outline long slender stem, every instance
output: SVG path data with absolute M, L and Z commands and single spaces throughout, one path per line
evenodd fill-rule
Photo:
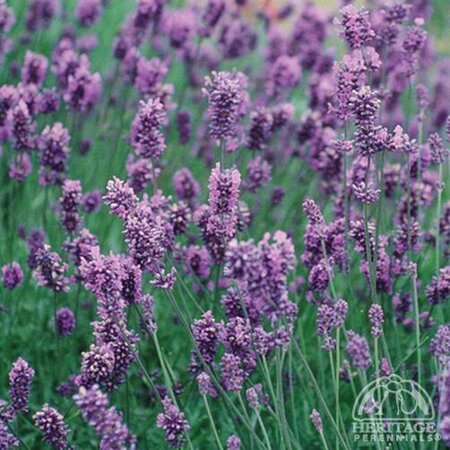
M 207 412 L 210 423 L 218 446 L 219 450 L 223 450 L 223 447 L 221 443 L 220 438 L 211 413 L 207 397 L 204 394 L 203 398 L 204 402 Z

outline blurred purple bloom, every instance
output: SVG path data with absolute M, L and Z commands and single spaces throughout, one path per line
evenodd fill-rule
M 33 84 L 39 86 L 41 86 L 45 79 L 48 67 L 48 61 L 46 57 L 32 52 L 28 50 L 25 55 L 25 58 L 21 74 L 22 82 L 26 84 Z
M 109 407 L 109 402 L 107 396 L 101 392 L 98 386 L 95 385 L 88 389 L 81 387 L 78 394 L 74 396 L 75 402 L 84 420 L 93 427 L 97 434 L 101 438 L 100 449 L 104 450 L 113 449 L 134 449 L 136 439 L 134 435 L 130 433 L 122 419 L 122 414 L 118 412 L 115 407 Z
M 14 289 L 22 284 L 23 278 L 23 273 L 20 265 L 15 261 L 10 264 L 6 265 L 5 264 L 2 268 L 3 285 L 6 289 L 10 289 L 10 290 Z
M 66 307 L 61 307 L 63 308 L 58 309 L 56 313 L 56 326 L 58 333 L 62 336 L 66 336 L 70 335 L 74 331 L 76 323 L 75 315 L 70 308 Z
M 102 0 L 77 0 L 76 15 L 77 19 L 82 26 L 87 26 L 91 25 L 95 23 L 99 20 L 102 10 Z

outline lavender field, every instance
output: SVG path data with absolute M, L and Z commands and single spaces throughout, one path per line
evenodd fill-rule
M 442 449 L 450 446 L 450 198 L 448 189 L 450 136 L 449 0 L 288 1 L 211 0 L 0 0 L 0 449 L 115 450 L 183 448 L 187 450 Z

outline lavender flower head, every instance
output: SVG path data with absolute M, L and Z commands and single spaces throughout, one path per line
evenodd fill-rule
M 185 440 L 184 434 L 190 429 L 190 426 L 186 420 L 182 411 L 175 405 L 172 402 L 167 396 L 162 401 L 164 411 L 157 416 L 157 427 L 164 430 L 166 439 L 170 446 L 174 448 L 179 448 L 184 444 Z
M 383 331 L 382 327 L 384 322 L 384 314 L 383 310 L 381 306 L 377 304 L 373 304 L 370 308 L 368 313 L 370 322 L 372 327 L 371 328 L 371 333 L 373 337 L 378 338 L 382 335 Z
M 19 357 L 13 366 L 9 373 L 9 385 L 10 383 L 9 395 L 11 402 L 10 406 L 16 415 L 19 412 L 28 412 L 28 403 L 32 379 L 35 375 L 35 371 L 28 364 L 23 358 Z
M 227 440 L 227 450 L 240 450 L 241 448 L 241 442 L 240 438 L 236 435 L 231 435 Z
M 81 184 L 79 180 L 65 180 L 62 186 L 62 195 L 59 200 L 59 204 L 61 209 L 60 213 L 62 225 L 68 234 L 74 234 L 79 228 L 81 224 L 81 220 L 78 208 L 81 202 Z
M 204 96 L 208 98 L 209 105 L 208 110 L 210 135 L 215 139 L 219 141 L 228 139 L 236 136 L 238 123 L 242 109 L 246 101 L 246 93 L 247 79 L 245 75 L 240 72 L 212 72 L 212 78 L 208 77 L 205 78 L 205 87 L 202 91 Z
M 340 11 L 342 16 L 341 20 L 336 20 L 335 23 L 340 29 L 340 36 L 346 41 L 350 48 L 355 49 L 359 48 L 370 43 L 375 34 L 371 27 L 369 13 L 367 10 L 357 10 L 354 5 L 350 4 L 343 7 Z
M 42 286 L 50 288 L 55 292 L 66 292 L 68 289 L 68 280 L 65 276 L 65 272 L 68 268 L 67 264 L 62 262 L 61 257 L 56 252 L 52 252 L 50 246 L 45 245 L 36 252 L 36 268 L 33 274 L 37 281 L 38 286 Z
M 64 91 L 63 98 L 71 110 L 83 112 L 88 111 L 100 100 L 102 92 L 102 84 L 100 74 L 96 73 L 92 74 L 89 69 L 88 64 L 81 64 L 75 71 L 73 75 L 69 75 L 67 89 Z
M 10 289 L 10 290 L 14 289 L 22 284 L 23 278 L 23 273 L 21 267 L 15 260 L 13 263 L 5 265 L 2 268 L 3 285 L 6 289 Z
M 377 202 L 381 191 L 370 184 L 368 185 L 364 182 L 359 182 L 361 183 L 353 184 L 352 187 L 353 193 L 357 201 L 363 204 L 369 204 Z
M 69 144 L 70 142 L 70 136 L 68 131 L 60 122 L 56 122 L 52 127 L 46 126 L 37 140 L 37 144 L 39 151 L 39 162 L 40 166 L 39 173 L 39 182 L 43 185 L 50 185 L 58 183 L 62 181 L 67 171 L 68 161 L 70 150 Z
M 134 146 L 136 154 L 144 158 L 160 158 L 166 146 L 164 136 L 159 128 L 165 123 L 166 117 L 166 112 L 164 106 L 159 98 L 151 98 L 145 103 L 141 101 L 139 111 L 133 121 L 131 128 L 131 144 Z
M 33 421 L 36 426 L 43 434 L 44 441 L 55 450 L 64 450 L 68 448 L 67 436 L 69 432 L 67 425 L 64 422 L 63 416 L 55 409 L 44 403 L 42 410 L 33 415 Z
M 347 352 L 351 358 L 355 367 L 359 369 L 364 371 L 368 369 L 372 363 L 371 359 L 369 346 L 367 340 L 363 336 L 359 335 L 350 329 L 347 333 L 348 341 L 347 348 Z
M 76 15 L 78 20 L 82 26 L 88 26 L 93 24 L 99 20 L 102 10 L 102 0 L 78 0 L 76 11 Z
M 266 85 L 266 92 L 269 97 L 278 97 L 282 95 L 288 95 L 291 89 L 295 87 L 300 82 L 301 76 L 301 67 L 298 58 L 283 55 L 278 58 L 270 67 L 268 78 Z
M 449 362 L 450 358 L 450 326 L 446 325 L 441 325 L 438 329 L 435 336 L 430 343 L 430 352 L 439 362 L 443 366 L 447 366 Z
M 196 378 L 198 385 L 200 395 L 205 396 L 217 397 L 218 393 L 216 389 L 211 380 L 210 376 L 205 372 L 201 372 Z
M 320 413 L 317 410 L 313 409 L 310 416 L 311 421 L 318 432 L 318 433 L 322 434 L 323 430 L 323 425 Z
M 133 190 L 126 181 L 124 182 L 116 177 L 113 177 L 113 179 L 108 181 L 107 188 L 107 192 L 103 199 L 106 205 L 108 205 L 110 209 L 110 213 L 115 215 L 122 219 L 126 219 L 132 209 L 136 206 L 138 199 Z
M 178 198 L 187 202 L 191 204 L 195 203 L 196 198 L 197 198 L 200 191 L 200 186 L 193 176 L 191 172 L 187 167 L 183 167 L 183 168 L 176 171 L 173 176 L 172 181 L 175 192 Z
M 66 336 L 70 335 L 74 331 L 76 323 L 75 315 L 71 309 L 67 307 L 64 307 L 57 310 L 56 315 L 56 326 L 58 333 L 62 336 Z
M 41 86 L 45 78 L 47 72 L 48 66 L 48 61 L 46 57 L 42 55 L 37 54 L 30 51 L 27 51 L 25 55 L 25 60 L 22 69 L 21 77 L 23 83 L 28 84 L 33 84 L 37 86 Z
M 102 200 L 102 196 L 99 190 L 95 190 L 87 192 L 86 192 L 82 197 L 81 203 L 84 211 L 89 214 L 94 212 L 98 210 L 100 208 Z
M 432 161 L 436 164 L 441 164 L 447 159 L 448 155 L 448 151 L 444 145 L 443 141 L 437 133 L 433 133 L 428 140 L 428 144 L 430 149 Z
M 10 31 L 15 22 L 15 17 L 13 9 L 7 5 L 6 0 L 0 0 L 0 33 L 6 33 Z

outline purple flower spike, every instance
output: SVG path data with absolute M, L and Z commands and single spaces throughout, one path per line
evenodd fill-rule
M 246 93 L 247 79 L 245 75 L 241 73 L 223 72 L 212 72 L 212 79 L 208 77 L 205 78 L 205 87 L 202 92 L 208 98 L 209 108 L 208 106 L 209 126 L 211 136 L 218 141 L 235 137 L 237 133 L 237 129 L 238 123 L 242 109 L 246 101 Z
M 175 405 L 172 402 L 167 396 L 162 401 L 164 411 L 157 416 L 157 427 L 164 430 L 166 439 L 170 446 L 174 448 L 179 448 L 184 444 L 185 440 L 184 434 L 190 429 L 190 426 L 186 420 L 182 411 Z
M 33 421 L 43 434 L 44 441 L 55 450 L 64 450 L 68 448 L 67 436 L 69 432 L 68 428 L 64 422 L 64 418 L 56 409 L 52 408 L 47 404 L 44 404 L 42 410 L 33 415 Z
M 11 402 L 10 406 L 15 415 L 20 412 L 28 412 L 28 403 L 32 379 L 35 375 L 35 371 L 28 364 L 23 358 L 19 357 L 9 373 L 9 385 L 10 383 L 9 395 Z
M 134 146 L 136 154 L 144 158 L 160 158 L 166 146 L 164 136 L 160 129 L 166 119 L 166 114 L 164 106 L 159 98 L 154 99 L 150 98 L 146 103 L 141 102 L 139 111 L 132 123 L 131 132 L 131 144 Z
M 111 214 L 113 214 L 125 220 L 137 203 L 138 198 L 136 196 L 133 190 L 128 183 L 122 181 L 114 176 L 112 180 L 108 181 L 107 188 L 107 194 L 103 197 L 105 204 L 109 206 Z
M 384 314 L 383 310 L 381 306 L 377 304 L 372 304 L 369 310 L 369 320 L 372 326 L 371 331 L 372 337 L 379 338 L 383 333 Z

